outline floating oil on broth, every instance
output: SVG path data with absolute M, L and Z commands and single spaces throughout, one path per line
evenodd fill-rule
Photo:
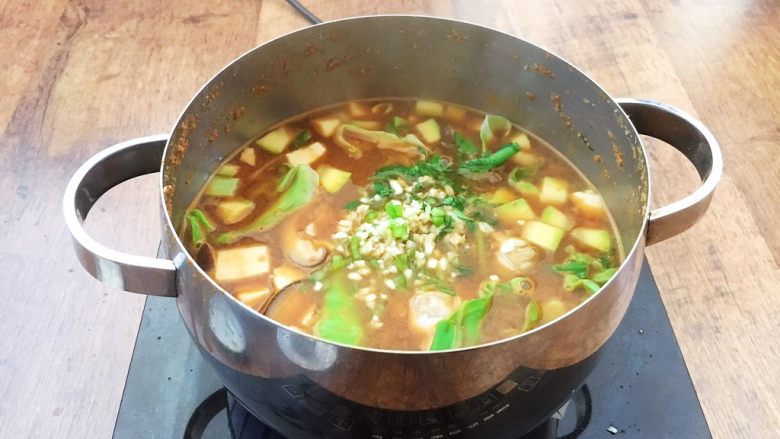
M 348 102 L 307 113 L 280 124 L 241 149 L 212 176 L 186 215 L 183 234 L 198 263 L 223 287 L 243 303 L 285 325 L 333 342 L 384 349 L 433 350 L 457 348 L 497 340 L 527 331 L 563 315 L 595 292 L 612 276 L 620 262 L 620 250 L 612 222 L 600 195 L 584 177 L 553 148 L 501 117 L 442 102 L 406 98 Z

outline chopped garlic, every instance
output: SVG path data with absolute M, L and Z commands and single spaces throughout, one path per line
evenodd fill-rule
M 399 183 L 395 180 L 391 180 L 390 179 L 389 184 L 395 195 L 399 195 L 403 193 L 403 189 Z

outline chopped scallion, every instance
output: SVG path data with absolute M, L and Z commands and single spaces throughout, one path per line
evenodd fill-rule
M 408 268 L 409 268 L 409 263 L 408 258 L 406 254 L 401 254 L 394 257 L 394 264 L 400 273 L 401 272 L 402 272 Z
M 378 218 L 378 212 L 372 210 L 367 213 L 364 219 L 365 219 L 365 222 L 371 222 Z
M 406 240 L 409 236 L 409 232 L 408 227 L 405 223 L 394 223 L 390 225 L 390 229 L 393 237 L 396 239 Z
M 304 145 L 310 141 L 312 137 L 311 130 L 305 129 L 298 133 L 293 143 L 293 148 L 298 148 Z
M 394 219 L 397 218 L 401 218 L 403 215 L 403 208 L 400 203 L 390 202 L 385 205 L 385 209 L 389 216 Z
M 506 145 L 505 145 L 495 152 L 491 154 L 464 162 L 459 167 L 459 171 L 469 173 L 481 173 L 489 171 L 502 165 L 510 158 L 519 151 L 519 146 L 515 143 L 511 143 Z
M 360 205 L 360 201 L 358 200 L 354 200 L 347 203 L 342 207 L 347 210 L 354 210 Z
M 188 212 L 186 216 L 189 222 L 192 238 L 192 242 L 195 248 L 200 248 L 206 241 L 206 233 L 214 231 L 216 227 L 200 209 L 193 209 Z
M 431 208 L 430 214 L 432 223 L 437 226 L 442 226 L 445 222 L 445 218 L 446 214 L 444 210 L 438 207 Z
M 356 260 L 361 259 L 361 256 L 359 248 L 360 248 L 360 238 L 356 236 L 352 236 L 349 241 L 349 245 L 350 253 L 353 259 Z

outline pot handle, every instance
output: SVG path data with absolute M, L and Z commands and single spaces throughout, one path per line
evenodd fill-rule
M 668 205 L 650 211 L 646 240 L 647 245 L 655 244 L 685 231 L 698 221 L 708 208 L 715 188 L 721 178 L 723 165 L 720 147 L 713 135 L 701 122 L 677 108 L 656 101 L 625 99 L 615 99 L 639 133 L 653 137 L 668 143 L 682 153 L 696 167 L 703 184 L 692 193 L 685 197 Z
M 63 207 L 66 224 L 72 236 L 76 254 L 81 264 L 93 277 L 113 287 L 127 291 L 159 296 L 176 296 L 176 268 L 171 260 L 132 255 L 110 249 L 99 243 L 89 236 L 83 227 L 83 223 L 94 204 L 105 192 L 128 179 L 159 171 L 163 152 L 169 135 L 156 135 L 129 140 L 112 146 L 96 154 L 86 161 L 75 173 L 69 182 L 64 193 Z

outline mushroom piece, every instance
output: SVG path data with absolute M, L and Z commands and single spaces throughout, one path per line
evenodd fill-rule
M 297 265 L 303 267 L 314 267 L 324 262 L 328 255 L 328 249 L 323 245 L 318 245 L 314 240 L 307 237 L 305 232 L 299 232 L 296 227 L 297 220 L 290 219 L 281 232 L 282 238 L 282 248 L 286 258 Z
M 437 324 L 441 321 L 450 317 L 460 304 L 460 300 L 457 296 L 453 296 L 437 291 L 425 292 L 415 294 L 409 301 L 409 328 L 423 336 L 419 346 L 421 350 L 428 350 L 433 340 Z
M 539 261 L 542 255 L 537 248 L 531 245 L 522 239 L 509 237 L 500 243 L 499 250 L 497 254 L 497 261 L 505 268 L 514 273 L 524 274 L 534 267 Z
M 294 263 L 302 267 L 314 267 L 324 262 L 327 257 L 328 251 L 324 246 L 316 246 L 312 240 L 298 237 L 290 246 L 285 245 L 285 253 L 287 258 Z
M 409 309 L 410 327 L 424 333 L 432 332 L 438 322 L 449 317 L 453 312 L 457 306 L 457 297 L 439 292 L 425 292 L 416 294 L 409 300 Z
M 294 282 L 273 293 L 265 302 L 259 312 L 270 317 L 286 326 L 293 326 L 304 332 L 311 333 L 311 320 L 314 315 L 316 305 L 307 298 L 306 294 L 301 282 Z

